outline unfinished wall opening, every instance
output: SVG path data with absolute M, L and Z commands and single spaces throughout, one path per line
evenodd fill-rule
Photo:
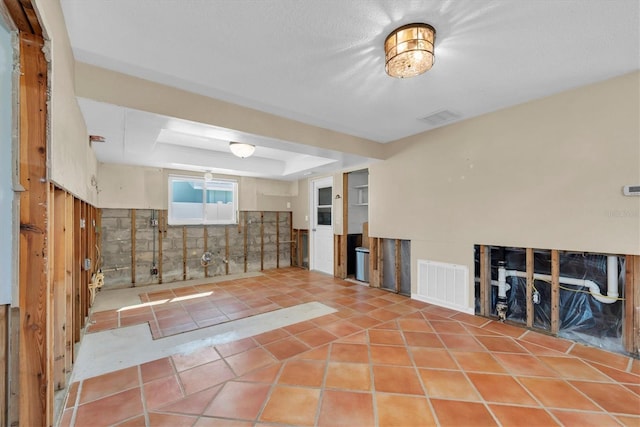
M 240 211 L 238 224 L 228 225 L 168 225 L 167 211 L 144 209 L 102 209 L 102 262 L 106 288 L 170 282 L 257 271 L 290 266 L 293 244 L 290 212 Z
M 379 287 L 386 290 L 408 296 L 411 296 L 411 257 L 410 244 L 410 240 L 393 239 L 371 238 L 371 248 L 369 252 L 369 282 L 371 287 Z
M 625 348 L 623 340 L 624 332 L 626 280 L 625 269 L 626 257 L 608 254 L 487 246 L 476 245 L 475 250 L 475 312 L 492 317 L 499 317 L 501 302 L 506 302 L 505 320 L 510 322 L 611 351 L 624 352 Z

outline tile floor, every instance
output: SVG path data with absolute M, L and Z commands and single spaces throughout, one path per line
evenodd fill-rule
M 513 426 L 640 426 L 640 361 L 481 318 L 437 307 L 386 292 L 299 269 L 290 268 L 265 272 L 261 277 L 176 289 L 170 292 L 142 295 L 145 300 L 180 298 L 213 290 L 239 301 L 238 305 L 225 307 L 197 298 L 182 298 L 147 313 L 130 314 L 139 318 L 123 321 L 127 316 L 117 317 L 108 327 L 124 326 L 133 322 L 159 320 L 158 313 L 179 303 L 181 307 L 165 318 L 166 329 L 193 322 L 195 312 L 205 320 L 210 309 L 217 318 L 218 312 L 250 314 L 253 307 L 277 308 L 316 300 L 335 308 L 337 312 L 241 340 L 160 359 L 71 384 L 59 426 L 283 426 L 448 426 L 494 425 Z M 113 314 L 93 313 L 96 324 Z

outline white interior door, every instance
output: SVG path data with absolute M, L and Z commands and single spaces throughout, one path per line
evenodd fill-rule
M 311 184 L 311 231 L 310 235 L 311 243 L 310 269 L 333 275 L 333 194 L 332 190 L 333 184 L 333 176 L 312 181 Z

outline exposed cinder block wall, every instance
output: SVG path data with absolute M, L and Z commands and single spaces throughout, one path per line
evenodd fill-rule
M 105 288 L 162 283 L 255 271 L 291 266 L 291 216 L 289 212 L 241 211 L 239 225 L 177 226 L 166 225 L 162 218 L 167 212 L 145 209 L 102 209 L 102 267 L 105 274 Z M 202 254 L 207 251 L 212 253 L 212 259 L 206 267 L 201 264 Z M 132 243 L 132 221 L 135 217 L 135 239 Z M 151 274 L 154 267 L 158 269 L 158 274 Z M 153 219 L 158 220 L 158 225 L 153 225 Z

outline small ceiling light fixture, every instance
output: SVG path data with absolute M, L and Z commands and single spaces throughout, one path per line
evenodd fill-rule
M 230 142 L 229 145 L 230 151 L 236 156 L 242 158 L 246 158 L 252 156 L 255 151 L 255 146 L 250 144 L 243 143 L 237 142 Z
M 393 77 L 402 78 L 413 77 L 421 74 L 432 68 L 435 59 L 434 48 L 436 30 L 430 25 L 422 23 L 414 23 L 400 27 L 395 30 L 386 38 L 384 46 L 385 50 L 385 68 L 388 75 Z

